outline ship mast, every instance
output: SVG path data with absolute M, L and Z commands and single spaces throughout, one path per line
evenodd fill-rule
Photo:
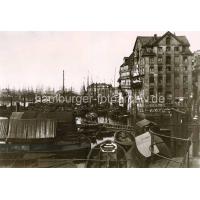
M 116 68 L 115 66 L 114 78 L 114 89 L 115 87 L 116 75 Z
M 65 77 L 64 71 L 63 69 L 63 87 L 62 88 L 63 92 L 63 96 L 64 96 L 65 90 L 65 79 L 64 75 Z

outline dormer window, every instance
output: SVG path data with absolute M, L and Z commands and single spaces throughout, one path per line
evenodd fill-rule
M 171 39 L 172 38 L 168 37 L 166 39 L 166 45 L 170 45 L 171 43 Z

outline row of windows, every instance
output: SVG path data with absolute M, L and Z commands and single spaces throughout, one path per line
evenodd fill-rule
M 121 73 L 122 78 L 123 77 L 131 75 L 130 74 L 130 72 L 125 72 Z
M 171 83 L 171 75 L 167 75 L 166 78 L 166 83 Z M 183 83 L 187 84 L 188 82 L 188 76 L 183 76 Z M 163 83 L 163 76 L 159 75 L 158 78 L 158 83 Z M 149 77 L 149 83 L 154 83 L 154 79 L 155 79 L 153 75 Z M 175 83 L 179 83 L 179 77 L 175 77 Z
M 167 57 L 166 55 L 166 64 L 171 64 L 172 62 L 172 57 L 168 55 Z M 180 62 L 180 57 L 179 56 L 175 56 L 174 58 L 174 62 L 175 64 L 179 64 Z M 155 63 L 155 59 L 156 58 L 153 57 L 149 58 L 149 62 L 150 64 L 154 64 Z M 188 62 L 188 57 L 187 56 L 183 56 L 183 63 L 187 64 Z M 163 57 L 158 57 L 157 61 L 159 62 L 157 63 L 161 63 L 159 64 L 163 63 Z
M 166 48 L 166 52 L 170 52 L 171 51 L 173 47 L 167 46 Z M 180 47 L 176 46 L 175 48 L 174 46 L 174 50 L 175 52 L 179 52 L 180 51 Z M 159 53 L 163 53 L 163 47 L 158 47 L 158 51 Z M 182 48 L 182 51 L 185 51 L 185 48 Z
M 178 46 L 173 47 L 171 46 L 167 46 L 166 48 L 166 52 L 171 52 L 173 49 L 175 53 L 177 53 L 181 51 L 181 48 Z M 144 50 L 147 50 L 145 51 L 149 53 L 153 52 L 153 48 L 152 47 L 148 47 Z M 158 53 L 161 54 L 164 52 L 164 48 L 162 47 L 158 47 Z M 186 47 L 182 47 L 182 52 L 185 52 L 186 51 Z
M 159 87 L 157 91 L 159 93 L 157 94 L 162 94 L 164 90 L 163 89 L 162 87 Z M 149 95 L 154 95 L 154 88 L 150 88 L 149 91 Z M 188 95 L 188 89 L 186 88 L 184 88 L 183 93 L 184 97 L 186 95 Z M 165 92 L 168 93 L 170 92 Z
M 163 72 L 164 69 L 162 65 L 159 65 L 158 68 L 158 72 Z M 151 72 L 149 73 L 154 73 L 155 71 L 154 66 L 150 66 L 149 70 Z M 167 72 L 171 72 L 172 71 L 172 67 L 170 66 L 166 66 L 166 70 Z M 175 66 L 175 71 L 179 71 L 179 65 L 177 66 Z M 188 66 L 184 66 L 183 69 L 185 71 L 187 71 L 188 70 Z
M 130 80 L 122 80 L 121 83 L 122 86 L 130 86 L 131 83 Z
M 128 65 L 121 67 L 121 71 L 129 70 L 127 69 L 129 68 Z

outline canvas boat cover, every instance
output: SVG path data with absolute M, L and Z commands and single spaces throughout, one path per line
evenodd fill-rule
M 138 150 L 143 156 L 147 158 L 151 156 L 151 137 L 152 137 L 150 133 L 148 132 L 145 133 L 136 137 L 135 138 L 136 145 Z M 171 157 L 171 154 L 168 148 L 164 142 L 160 137 L 154 135 L 153 138 L 154 136 L 153 142 L 154 140 L 154 154 L 157 154 L 162 155 L 167 157 Z
M 25 112 L 13 112 L 10 118 L 8 127 L 8 119 L 1 122 L 0 125 L 0 134 L 1 134 L 0 138 L 5 136 L 6 134 L 8 139 L 30 139 L 51 138 L 55 138 L 56 136 L 56 132 L 57 122 L 61 122 L 63 123 L 69 128 L 68 126 L 75 126 L 75 119 L 72 111 L 50 112 L 42 112 L 29 111 Z
M 13 112 L 10 118 L 7 138 L 10 139 L 31 139 L 50 138 L 54 138 L 56 135 L 56 122 L 54 119 L 50 119 L 46 118 L 42 119 L 37 118 L 38 114 L 37 112 L 33 111 L 29 111 L 25 112 Z
M 150 147 L 151 145 L 151 136 L 149 132 L 147 132 L 143 134 L 136 137 L 135 138 L 136 145 L 139 152 L 145 157 L 150 157 L 151 155 Z M 157 154 L 159 153 L 158 147 L 155 144 L 154 146 L 154 153 Z
M 8 126 L 9 121 L 8 118 L 2 117 L 0 117 L 0 139 L 6 139 L 7 138 Z
M 142 128 L 151 124 L 155 124 L 155 123 L 146 119 L 144 119 L 136 123 L 137 126 Z
M 11 119 L 9 125 L 8 133 L 8 137 L 6 138 L 13 139 L 30 139 L 49 138 L 54 138 L 56 135 L 56 124 L 54 120 L 48 119 L 44 120 L 30 119 L 19 119 L 21 120 L 15 119 Z

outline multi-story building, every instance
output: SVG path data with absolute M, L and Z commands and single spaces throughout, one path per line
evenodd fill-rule
M 155 35 L 153 36 L 138 36 L 134 46 L 132 56 L 133 54 L 132 62 L 129 67 L 126 68 L 130 70 L 130 86 L 129 90 L 132 90 L 132 93 L 137 102 L 143 105 L 147 102 L 147 104 L 152 102 L 152 96 L 156 97 L 156 101 L 159 103 L 160 98 L 165 104 L 170 103 L 172 104 L 183 100 L 187 101 L 192 92 L 192 54 L 189 48 L 190 46 L 189 42 L 185 36 L 177 36 L 167 31 L 164 35 L 160 36 Z M 122 79 L 121 73 L 119 78 Z
M 98 106 L 98 104 L 101 104 L 102 102 L 106 103 L 110 103 L 110 97 L 112 97 L 113 93 L 113 88 L 111 84 L 101 83 L 94 83 L 90 84 L 87 88 L 87 95 L 91 97 L 92 97 L 92 104 L 95 104 L 93 105 Z M 107 102 L 104 102 L 105 101 Z
M 132 89 L 131 80 L 132 82 L 131 76 L 131 72 L 134 58 L 134 54 L 133 53 L 128 57 L 124 57 L 124 61 L 120 68 L 119 74 L 120 76 L 118 80 L 119 84 L 119 93 L 120 99 L 120 105 L 124 106 L 129 112 L 131 109 L 131 103 L 129 97 L 132 96 Z
M 196 51 L 195 51 L 193 55 L 193 59 L 192 63 L 193 67 L 193 98 L 194 102 L 193 100 L 194 110 L 194 115 L 197 115 L 198 117 L 200 110 L 200 50 Z
M 87 92 L 89 96 L 94 96 L 94 97 L 99 95 L 106 96 L 111 95 L 112 93 L 112 86 L 111 84 L 101 83 L 94 83 L 90 84 L 87 88 Z

